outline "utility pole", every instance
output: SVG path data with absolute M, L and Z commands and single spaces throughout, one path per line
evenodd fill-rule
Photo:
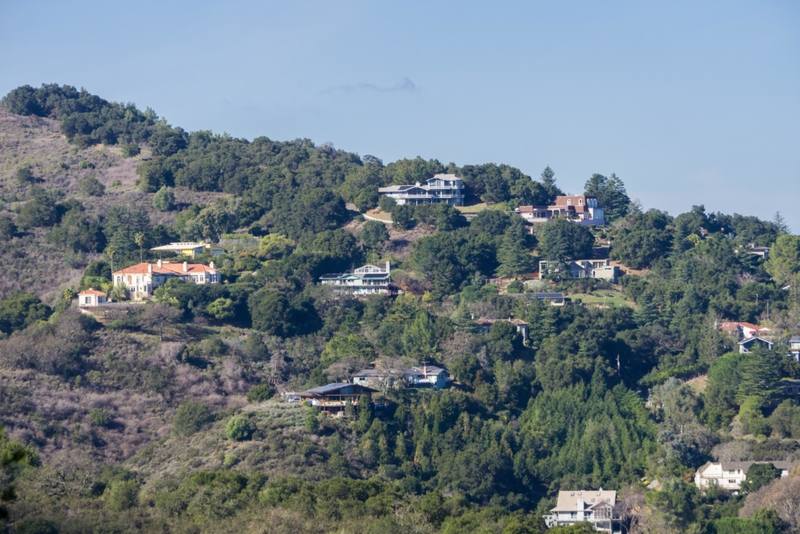
M 621 378 L 620 363 L 620 358 L 618 353 L 616 358 L 617 364 L 618 373 L 618 377 Z

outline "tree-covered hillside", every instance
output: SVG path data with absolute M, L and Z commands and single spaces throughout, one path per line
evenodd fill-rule
M 559 490 L 616 489 L 625 532 L 798 532 L 796 474 L 774 482 L 774 468 L 760 467 L 740 496 L 700 490 L 692 483 L 694 471 L 708 461 L 794 461 L 799 455 L 800 411 L 782 379 L 800 379 L 800 363 L 789 353 L 789 339 L 799 334 L 800 239 L 780 221 L 706 212 L 702 205 L 677 216 L 639 206 L 615 174 L 574 178 L 605 207 L 608 225 L 591 229 L 564 218 L 533 225 L 510 213 L 516 206 L 549 203 L 562 192 L 550 166 L 536 179 L 504 164 L 455 165 L 417 158 L 389 163 L 300 139 L 292 141 L 251 140 L 172 127 L 151 109 L 110 102 L 68 86 L 18 87 L 3 99 L 0 115 L 0 364 L 0 481 L 4 529 L 9 532 L 300 532 L 541 533 Z M 373 367 L 390 376 L 421 362 L 446 368 L 456 380 L 445 390 L 382 387 L 378 408 L 363 400 L 336 419 L 280 394 L 352 379 L 357 371 Z M 145 304 L 111 282 L 112 271 L 173 256 L 149 249 L 176 241 L 223 242 L 229 252 L 190 261 L 221 268 L 222 284 L 200 285 L 174 279 L 160 286 Z M 380 186 L 421 182 L 443 171 L 464 178 L 469 207 L 396 205 L 377 194 Z M 321 275 L 389 261 L 395 294 L 355 298 L 318 282 Z M 590 259 L 620 269 L 619 280 L 570 276 L 573 261 Z M 741 354 L 733 321 L 754 326 L 773 346 Z M 74 297 L 92 287 L 121 304 L 82 314 Z M 536 294 L 563 292 L 568 305 L 553 306 Z M 553 528 L 554 532 L 588 532 L 581 526 Z M 510 318 L 527 324 L 525 337 Z

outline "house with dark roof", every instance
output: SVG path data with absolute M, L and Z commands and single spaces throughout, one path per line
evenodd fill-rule
M 463 181 L 454 174 L 436 174 L 423 185 L 419 182 L 413 185 L 395 185 L 387 187 L 379 188 L 379 193 L 395 200 L 398 205 L 409 204 L 415 205 L 427 203 L 445 203 L 455 206 L 463 206 L 465 194 Z
M 443 368 L 424 363 L 417 366 L 413 366 L 396 373 L 374 369 L 364 369 L 353 375 L 353 383 L 371 387 L 396 387 L 401 379 L 410 387 L 432 387 L 436 389 L 443 389 L 453 381 L 449 372 Z
M 300 399 L 309 403 L 309 405 L 315 406 L 328 415 L 335 417 L 341 417 L 348 402 L 357 407 L 362 395 L 366 395 L 370 403 L 372 402 L 372 394 L 377 392 L 377 390 L 358 384 L 344 383 L 333 383 L 311 389 L 297 394 Z
M 535 298 L 541 301 L 549 303 L 552 306 L 564 306 L 566 302 L 565 297 L 563 293 L 554 292 L 552 293 L 535 293 L 533 294 Z
M 390 294 L 394 292 L 391 287 L 391 279 L 390 274 L 391 266 L 388 260 L 384 266 L 371 264 L 360 267 L 351 273 L 333 273 L 325 274 L 320 277 L 320 283 L 324 285 L 332 285 L 336 287 L 335 291 L 357 295 L 386 294 Z
M 221 271 L 211 262 L 208 266 L 201 264 L 191 264 L 187 262 L 166 262 L 159 259 L 156 264 L 150 263 L 142 263 L 113 272 L 113 281 L 115 286 L 122 285 L 130 291 L 131 296 L 137 300 L 153 294 L 154 289 L 173 278 L 178 278 L 190 283 L 201 284 L 221 284 Z
M 711 485 L 715 485 L 720 489 L 731 491 L 737 491 L 741 489 L 741 485 L 746 479 L 747 472 L 752 465 L 770 463 L 781 472 L 781 478 L 787 478 L 792 465 L 792 462 L 780 461 L 769 462 L 761 461 L 746 461 L 742 462 L 708 462 L 699 468 L 695 475 L 695 483 L 698 489 L 705 490 Z
M 543 516 L 548 528 L 559 526 L 569 526 L 586 521 L 590 523 L 596 530 L 603 532 L 620 532 L 621 520 L 621 514 L 617 507 L 616 491 L 600 490 L 589 490 L 559 491 L 556 507 L 551 510 L 551 514 Z
M 759 347 L 761 348 L 765 348 L 768 350 L 772 350 L 773 344 L 771 341 L 763 339 L 759 337 L 750 337 L 739 342 L 739 353 L 749 353 Z

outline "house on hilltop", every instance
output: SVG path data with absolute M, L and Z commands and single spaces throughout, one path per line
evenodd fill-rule
M 557 196 L 553 204 L 548 206 L 520 206 L 511 213 L 520 216 L 529 223 L 541 223 L 551 221 L 557 217 L 564 216 L 577 223 L 586 226 L 605 225 L 604 209 L 599 206 L 597 198 L 593 196 L 579 195 L 572 196 Z
M 402 380 L 411 387 L 432 387 L 436 389 L 443 389 L 453 380 L 449 372 L 443 368 L 424 363 L 419 365 L 407 368 L 402 371 Z M 385 384 L 391 387 L 396 387 L 400 378 L 391 376 L 389 372 L 381 371 L 377 369 L 364 369 L 353 375 L 353 383 L 360 385 L 371 387 L 381 387 Z
M 379 188 L 379 193 L 395 200 L 398 205 L 409 204 L 415 205 L 427 203 L 445 203 L 455 206 L 463 206 L 465 194 L 463 181 L 454 174 L 436 174 L 423 185 L 419 182 L 413 185 L 397 185 Z
M 599 490 L 579 491 L 559 491 L 558 499 L 555 508 L 551 509 L 551 514 L 543 517 L 548 528 L 559 526 L 569 526 L 586 521 L 590 523 L 597 530 L 603 532 L 620 532 L 622 516 L 617 509 L 616 491 L 604 491 L 601 487 Z
M 121 285 L 127 288 L 136 299 L 153 295 L 154 289 L 173 278 L 178 278 L 187 282 L 199 284 L 221 284 L 221 271 L 211 262 L 208 266 L 201 264 L 190 264 L 186 262 L 166 262 L 159 259 L 156 264 L 148 263 L 142 263 L 117 271 L 113 273 L 114 286 Z
M 572 261 L 566 262 L 569 272 L 564 272 L 562 278 L 569 279 L 586 279 L 590 278 L 604 280 L 612 283 L 616 283 L 619 276 L 619 266 L 611 264 L 609 259 L 581 259 Z M 548 261 L 539 261 L 539 267 L 540 279 L 548 270 Z

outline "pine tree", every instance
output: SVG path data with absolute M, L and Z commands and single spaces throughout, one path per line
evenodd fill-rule
M 395 446 L 394 455 L 397 461 L 401 463 L 407 460 L 407 453 L 405 441 L 403 434 L 400 432 L 397 436 Z
M 555 185 L 556 180 L 554 176 L 555 174 L 548 164 L 541 174 L 541 183 L 547 187 L 551 187 Z
M 478 326 L 472 318 L 472 313 L 469 307 L 463 301 L 457 309 L 452 318 L 453 326 L 459 331 L 470 333 L 477 333 L 479 329 Z
M 776 227 L 780 235 L 781 234 L 787 234 L 791 233 L 791 230 L 784 218 L 779 211 L 776 211 L 775 215 L 772 222 Z
M 737 400 L 742 403 L 747 397 L 756 396 L 769 400 L 777 393 L 778 389 L 776 385 L 780 376 L 778 356 L 775 352 L 762 348 L 755 348 L 744 360 L 741 366 L 741 378 L 738 389 Z
M 527 245 L 524 233 L 524 226 L 521 220 L 515 219 L 515 221 L 505 232 L 501 245 L 498 250 L 497 257 L 500 264 L 495 273 L 497 277 L 515 277 L 527 272 L 530 270 L 532 262 L 530 251 Z
M 419 313 L 413 323 L 407 328 L 402 337 L 404 347 L 406 354 L 410 357 L 421 357 L 428 358 L 436 351 L 438 343 L 434 325 L 429 314 L 423 311 Z

